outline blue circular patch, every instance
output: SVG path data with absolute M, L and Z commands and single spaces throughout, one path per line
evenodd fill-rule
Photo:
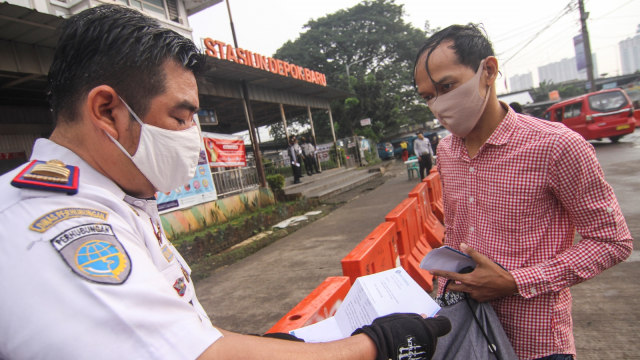
M 76 262 L 79 270 L 91 276 L 96 276 L 100 277 L 104 276 L 109 277 L 118 278 L 120 274 L 126 267 L 126 261 L 124 256 L 117 247 L 107 241 L 101 240 L 90 240 L 79 247 L 76 253 Z

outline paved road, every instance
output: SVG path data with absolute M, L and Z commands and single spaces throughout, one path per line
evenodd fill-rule
M 216 325 L 231 330 L 247 333 L 263 333 L 328 276 L 341 275 L 340 260 L 376 226 L 383 220 L 385 214 L 398 204 L 415 185 L 417 180 L 408 181 L 403 167 L 395 164 L 385 176 L 386 182 L 374 190 L 361 193 L 345 205 L 317 221 L 280 240 L 255 254 L 232 265 L 215 271 L 211 276 L 196 285 L 199 298 Z M 574 298 L 573 313 L 578 359 L 640 359 L 640 254 L 636 249 L 628 261 L 606 271 L 597 277 L 572 288 Z M 617 143 L 593 142 L 607 179 L 614 188 L 634 238 L 640 237 L 640 130 Z
M 633 134 L 629 135 L 616 144 L 605 141 L 599 142 L 595 141 L 591 142 L 594 146 L 607 180 L 613 187 L 634 239 L 634 251 L 627 261 L 604 272 L 595 278 L 572 288 L 573 302 L 574 333 L 579 360 L 614 359 L 640 359 L 640 249 L 637 241 L 640 237 L 640 129 Z

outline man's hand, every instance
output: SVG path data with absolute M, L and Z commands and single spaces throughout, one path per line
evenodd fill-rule
M 451 330 L 451 325 L 449 320 L 445 317 L 430 318 L 426 319 L 419 315 L 415 314 L 392 314 L 377 319 L 370 325 L 358 329 L 351 335 L 356 335 L 362 333 L 366 334 L 375 343 L 377 350 L 377 360 L 400 359 L 431 359 L 435 351 L 437 342 L 437 338 L 446 334 Z
M 455 281 L 449 284 L 448 289 L 452 291 L 466 292 L 475 300 L 479 302 L 484 302 L 512 295 L 517 293 L 517 286 L 515 281 L 511 274 L 492 261 L 492 260 L 463 243 L 460 247 L 463 252 L 470 256 L 477 264 L 476 268 L 471 272 L 466 274 L 462 274 L 453 272 L 436 270 L 430 271 L 433 275 L 443 277 Z

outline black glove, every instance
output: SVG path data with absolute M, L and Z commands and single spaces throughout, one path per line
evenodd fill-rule
M 267 337 L 279 339 L 284 340 L 295 341 L 300 342 L 304 342 L 304 340 L 288 333 L 277 332 L 275 333 L 266 333 L 261 336 L 263 337 Z
M 392 314 L 377 319 L 370 325 L 357 329 L 352 335 L 364 333 L 372 339 L 377 348 L 377 356 L 376 360 L 400 359 L 407 360 L 430 359 L 434 354 L 437 342 L 437 338 L 446 334 L 451 330 L 451 325 L 448 318 L 441 316 L 434 318 L 429 318 L 425 319 L 421 316 L 416 314 Z

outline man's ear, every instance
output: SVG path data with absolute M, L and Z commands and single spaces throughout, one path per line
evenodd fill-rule
M 86 107 L 90 121 L 95 127 L 106 132 L 117 140 L 119 132 L 117 123 L 123 120 L 129 121 L 128 112 L 114 89 L 107 85 L 100 85 L 90 90 L 86 99 Z
M 485 63 L 485 67 L 487 71 L 486 80 L 486 85 L 491 86 L 494 84 L 499 72 L 498 67 L 498 62 L 495 56 L 490 56 L 486 58 Z

